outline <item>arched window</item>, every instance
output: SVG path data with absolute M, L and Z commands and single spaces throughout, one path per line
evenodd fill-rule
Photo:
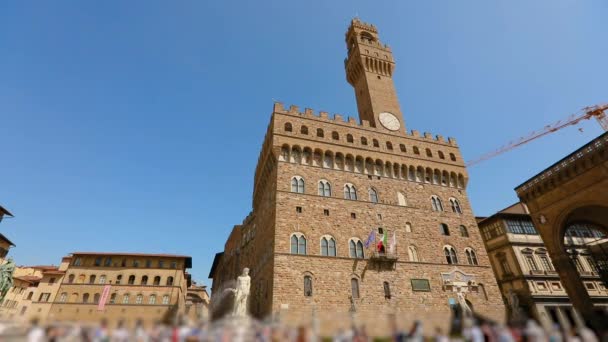
M 391 142 L 386 142 L 386 148 L 389 150 L 393 150 L 393 147 Z
M 149 304 L 152 305 L 156 304 L 156 295 L 153 294 L 149 296 Z
M 476 255 L 473 249 L 469 248 L 467 248 L 466 247 L 465 252 L 467 259 L 469 265 L 478 265 L 478 263 Z
M 353 299 L 358 299 L 359 297 L 359 283 L 357 278 L 351 278 L 351 294 Z
M 122 303 L 125 304 L 129 304 L 129 295 L 128 293 L 123 295 L 123 299 Z
M 84 293 L 82 298 L 82 302 L 84 303 L 88 303 L 89 302 L 90 294 L 88 293 Z
M 462 211 L 458 200 L 454 198 L 449 198 L 451 206 L 453 212 L 460 214 L 462 214 Z
M 374 203 L 378 203 L 378 195 L 376 190 L 372 188 L 370 188 L 369 191 L 369 198 L 370 202 Z
M 443 208 L 441 200 L 438 196 L 434 195 L 431 197 L 432 205 L 432 210 L 435 211 L 443 211 Z
M 117 294 L 116 293 L 112 293 L 110 297 L 109 304 L 115 304 L 116 302 L 116 298 Z
M 96 279 L 96 275 L 90 275 L 89 280 L 89 284 L 94 284 Z
M 300 233 L 293 233 L 290 240 L 291 246 L 291 254 L 297 254 L 306 255 L 306 239 L 304 235 Z
M 375 147 L 379 147 L 379 143 L 377 139 L 373 139 L 372 142 L 373 142 L 373 146 Z
M 99 284 L 105 284 L 106 282 L 106 277 L 105 275 L 101 275 L 99 279 Z
M 121 284 L 122 280 L 122 275 L 118 275 L 116 279 L 115 285 L 116 284 Z
M 94 296 L 93 302 L 96 304 L 98 304 L 100 299 L 100 295 L 99 293 L 95 293 Z
M 432 153 L 430 149 L 428 148 L 426 148 L 426 156 L 428 157 L 432 157 Z
M 464 225 L 460 225 L 459 230 L 460 228 L 460 233 L 461 237 L 469 237 L 468 231 L 466 227 Z
M 330 197 L 331 195 L 331 186 L 329 182 L 325 180 L 321 180 L 318 184 L 318 194 L 321 196 Z
M 411 245 L 409 246 L 408 247 L 408 253 L 409 261 L 416 262 L 420 261 L 419 260 L 418 256 L 417 249 L 415 246 Z
M 170 275 L 167 279 L 166 284 L 168 286 L 173 286 L 174 280 L 175 279 L 171 276 Z
M 304 193 L 304 181 L 302 177 L 298 176 L 294 176 L 291 180 L 291 192 L 302 193 Z
M 419 148 L 416 146 L 414 146 L 413 149 L 414 154 L 419 155 L 420 153 Z
M 449 236 L 450 234 L 449 230 L 448 225 L 444 223 L 440 223 L 440 232 L 442 235 Z
M 346 139 L 348 143 L 353 143 L 354 141 L 354 139 L 352 135 L 351 134 L 347 134 L 347 138 Z
M 155 276 L 154 278 L 153 285 L 155 286 L 159 286 L 161 281 L 161 277 L 159 276 Z
M 398 192 L 397 194 L 398 200 L 398 204 L 401 206 L 405 206 L 407 205 L 406 201 L 406 197 L 405 196 L 402 192 Z
M 445 159 L 444 153 L 442 151 L 438 151 L 438 155 L 440 159 Z
M 75 276 L 74 274 L 70 274 L 68 277 L 68 283 L 71 284 L 74 282 Z
M 83 274 L 80 274 L 78 278 L 78 283 L 84 283 L 86 278 L 87 277 Z
M 304 278 L 304 296 L 309 297 L 311 297 L 313 293 L 312 278 L 310 275 L 305 275 Z
M 148 281 L 148 277 L 149 276 L 145 275 L 143 277 L 142 275 L 141 285 L 147 285 Z
M 319 137 L 324 137 L 324 133 L 323 129 L 319 128 L 318 128 L 316 132 L 318 138 Z
M 138 294 L 136 297 L 135 305 L 136 304 L 142 304 L 143 300 L 143 296 L 142 294 Z
M 78 302 L 78 300 L 79 294 L 77 293 L 72 293 L 70 299 L 70 301 L 76 303 L 74 302 Z
M 300 133 L 306 135 L 308 135 L 308 130 L 307 126 L 303 126 L 305 125 L 301 126 Z
M 287 132 L 292 132 L 292 124 L 288 122 L 289 123 L 285 123 L 284 127 L 284 131 Z
M 452 161 L 456 161 L 456 156 L 452 153 L 450 153 L 450 158 Z
M 358 239 L 352 238 L 349 242 L 350 257 L 353 258 L 363 259 L 364 257 L 364 253 L 363 246 L 362 242 Z
M 62 292 L 64 293 L 61 293 L 59 300 L 59 302 L 63 302 L 62 303 L 67 301 L 67 292 Z
M 383 282 L 384 293 L 385 299 L 390 299 L 391 297 L 390 285 L 389 284 L 386 280 L 385 282 Z
M 355 186 L 349 183 L 346 183 L 344 187 L 344 198 L 347 199 L 353 200 L 357 200 L 357 197 L 356 190 Z
M 332 139 L 335 140 L 339 140 L 339 136 L 338 132 L 334 131 L 332 133 Z
M 410 222 L 406 222 L 405 227 L 405 231 L 408 232 L 412 232 L 412 224 Z
M 130 275 L 128 279 L 128 283 L 129 285 L 133 285 L 135 281 L 135 277 L 134 275 Z
M 169 295 L 164 295 L 162 300 L 162 304 L 166 305 L 169 304 Z
M 367 144 L 367 139 L 365 137 L 361 137 L 361 145 L 365 145 L 365 147 L 368 143 Z
M 323 236 L 321 240 L 321 255 L 324 256 L 336 256 L 336 245 L 335 240 L 333 237 L 329 236 Z
M 400 144 L 400 151 L 405 153 L 406 151 L 406 146 L 404 144 Z
M 458 261 L 455 249 L 451 246 L 445 246 L 444 249 L 444 253 L 448 264 L 458 264 Z

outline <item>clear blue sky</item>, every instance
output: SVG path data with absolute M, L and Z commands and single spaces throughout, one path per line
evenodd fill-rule
M 185 253 L 194 257 L 194 279 L 205 282 L 214 253 L 221 250 L 230 229 L 250 212 L 253 173 L 274 100 L 352 116 L 357 115 L 353 91 L 344 79 L 343 60 L 345 56 L 344 33 L 353 15 L 378 26 L 383 41 L 393 47 L 397 68 L 394 78 L 408 128 L 456 137 L 465 159 L 470 159 L 589 105 L 608 101 L 607 2 L 602 0 L 396 1 L 143 1 L 77 1 L 1 2 L 0 11 L 0 203 L 16 215 L 0 223 L 0 231 L 18 244 L 11 252 L 18 264 L 57 264 L 62 256 L 75 250 Z M 476 215 L 488 215 L 516 201 L 514 187 L 601 133 L 597 122 L 587 122 L 576 128 L 569 128 L 470 169 L 469 195 Z

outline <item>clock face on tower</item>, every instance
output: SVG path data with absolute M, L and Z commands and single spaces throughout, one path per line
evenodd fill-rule
M 394 114 L 387 112 L 383 112 L 379 114 L 379 120 L 382 125 L 386 128 L 390 130 L 395 131 L 399 129 L 400 127 L 400 123 L 398 119 Z

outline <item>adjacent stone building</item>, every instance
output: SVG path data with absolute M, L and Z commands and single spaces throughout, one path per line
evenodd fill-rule
M 592 299 L 586 284 L 587 279 L 578 275 L 576 262 L 577 258 L 573 258 L 573 251 L 568 244 L 567 233 L 570 229 L 583 225 L 591 226 L 605 236 L 608 232 L 608 131 L 555 163 L 520 185 L 515 189 L 520 200 L 528 206 L 533 222 L 544 242 L 553 264 L 572 303 L 588 324 L 598 331 L 606 330 L 608 318 L 604 307 L 597 307 Z M 608 247 L 604 238 L 587 247 L 597 261 L 600 274 L 608 278 Z
M 556 322 L 567 329 L 582 325 L 583 319 L 573 307 L 553 265 L 548 251 L 532 220 L 527 206 L 520 202 L 502 210 L 487 218 L 480 218 L 479 226 L 495 274 L 504 299 L 506 303 L 516 301 L 523 313 L 530 317 L 534 317 L 548 329 Z M 574 226 L 566 232 L 565 243 L 569 250 L 573 261 L 593 304 L 608 311 L 608 290 L 600 278 L 597 262 L 587 245 L 606 239 L 605 235 L 587 223 Z
M 213 279 L 212 303 L 215 314 L 228 312 L 231 298 L 224 289 L 234 286 L 234 280 L 244 267 L 249 267 L 252 280 L 250 310 L 257 318 L 272 316 L 291 324 L 319 322 L 322 332 L 351 325 L 351 320 L 367 322 L 367 328 L 373 335 L 389 335 L 389 317 L 397 317 L 397 324 L 404 328 L 418 318 L 431 327 L 438 325 L 446 328 L 460 291 L 475 312 L 499 321 L 504 320 L 504 305 L 466 194 L 468 176 L 456 140 L 415 131 L 407 132 L 392 77 L 395 65 L 391 49 L 380 41 L 376 27 L 354 19 L 346 33 L 347 57 L 345 61 L 346 79 L 354 87 L 360 121 L 337 114 L 331 117 L 326 113 L 275 104 L 254 175 L 253 211 L 241 224 L 234 227 L 221 253 L 216 255 L 210 274 Z

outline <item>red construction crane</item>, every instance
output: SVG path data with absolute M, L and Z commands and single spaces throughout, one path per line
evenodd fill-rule
M 608 108 L 608 104 L 602 104 L 583 108 L 580 112 L 570 115 L 567 119 L 558 121 L 550 125 L 545 126 L 542 130 L 533 132 L 514 141 L 512 141 L 496 150 L 483 155 L 478 158 L 468 162 L 465 166 L 469 167 L 518 147 L 531 141 L 546 135 L 557 131 L 567 126 L 578 124 L 580 121 L 589 119 L 594 117 L 605 131 L 608 131 L 608 118 L 605 112 Z

